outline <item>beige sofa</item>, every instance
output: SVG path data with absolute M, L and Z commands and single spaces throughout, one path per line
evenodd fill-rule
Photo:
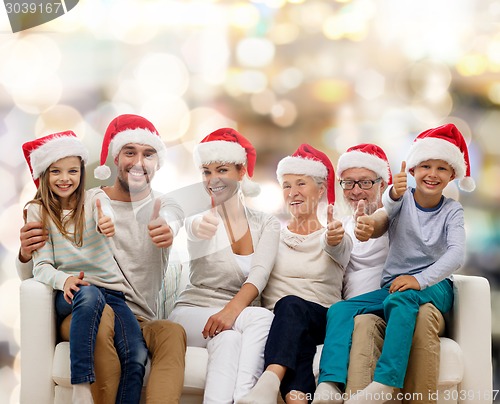
M 439 402 L 478 404 L 476 403 L 492 403 L 491 313 L 489 283 L 484 277 L 456 275 L 454 284 L 455 294 L 455 304 L 447 326 L 448 330 L 447 337 L 441 338 L 441 353 L 439 383 Z M 71 393 L 69 355 L 69 345 L 66 341 L 56 345 L 55 315 L 52 288 L 30 279 L 21 283 L 21 404 L 67 404 L 71 402 Z M 206 349 L 189 346 L 186 355 L 185 383 L 181 404 L 201 403 L 204 388 L 207 359 Z M 315 369 L 317 373 L 320 347 L 315 359 Z

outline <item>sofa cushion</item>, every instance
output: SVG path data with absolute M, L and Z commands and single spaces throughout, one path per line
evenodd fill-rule
M 457 342 L 449 338 L 441 337 L 440 340 L 440 345 L 441 349 L 439 374 L 438 383 L 439 387 L 443 387 L 447 388 L 458 384 L 462 381 L 464 373 L 464 365 L 463 354 L 461 349 Z
M 71 387 L 70 357 L 69 342 L 61 342 L 56 345 L 54 356 L 52 374 L 53 379 L 56 384 L 66 387 Z
M 206 377 L 206 372 L 208 361 L 208 352 L 206 348 L 187 346 L 186 356 L 185 375 L 183 392 L 193 394 L 193 393 L 202 395 L 204 390 Z
M 449 338 L 441 337 L 440 340 L 440 349 L 441 347 L 439 372 L 438 383 L 438 387 L 442 389 L 446 389 L 452 386 L 458 385 L 463 380 L 464 369 L 463 354 L 461 349 L 457 342 Z M 319 373 L 319 364 L 323 345 L 319 345 L 317 348 L 317 352 L 314 358 L 313 367 L 313 372 L 317 381 Z
M 458 344 L 454 341 L 448 338 L 441 338 L 441 348 L 440 365 L 438 385 L 442 388 L 447 388 L 458 384 L 462 381 L 464 368 L 462 351 Z M 208 360 L 208 351 L 204 348 L 190 346 L 187 349 L 186 356 L 185 379 L 183 393 L 203 395 L 206 377 L 206 371 Z M 52 375 L 55 383 L 66 387 L 71 387 L 70 376 L 69 342 L 60 342 L 56 347 L 54 358 Z M 315 356 L 313 366 L 314 373 L 317 379 L 319 371 L 319 361 L 323 345 L 319 345 Z M 149 360 L 146 372 L 145 384 L 147 384 L 147 380 L 149 373 Z
M 185 393 L 202 395 L 204 390 L 206 375 L 206 371 L 208 360 L 208 352 L 205 348 L 195 347 L 188 347 L 186 355 L 185 379 L 183 392 Z M 52 376 L 55 383 L 60 386 L 67 387 L 71 387 L 70 355 L 69 352 L 69 342 L 62 342 L 56 345 L 53 364 Z M 150 361 L 148 360 L 145 379 L 145 386 L 147 383 L 150 367 Z

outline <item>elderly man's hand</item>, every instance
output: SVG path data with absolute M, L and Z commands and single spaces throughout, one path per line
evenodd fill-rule
M 375 227 L 375 221 L 372 216 L 365 213 L 365 201 L 361 199 L 358 203 L 356 211 L 354 216 L 356 224 L 354 231 L 354 233 L 357 239 L 363 242 L 370 239 L 374 233 Z

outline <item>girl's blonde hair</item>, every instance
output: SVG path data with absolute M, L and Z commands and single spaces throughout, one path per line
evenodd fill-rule
M 25 205 L 33 203 L 40 205 L 41 209 L 41 216 L 42 228 L 49 228 L 49 221 L 52 221 L 61 234 L 67 239 L 75 244 L 76 246 L 81 247 L 83 243 L 83 234 L 85 226 L 84 201 L 85 185 L 85 163 L 80 157 L 80 183 L 76 190 L 71 196 L 76 199 L 76 206 L 67 216 L 63 217 L 63 211 L 58 196 L 53 193 L 49 185 L 49 169 L 46 169 L 40 176 L 40 182 L 35 197 Z M 73 232 L 67 230 L 70 224 L 74 225 Z

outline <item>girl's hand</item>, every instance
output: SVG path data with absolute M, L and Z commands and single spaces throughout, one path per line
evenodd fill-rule
M 78 277 L 74 276 L 70 276 L 66 281 L 63 287 L 64 294 L 64 298 L 68 304 L 72 304 L 73 296 L 74 298 L 73 292 L 77 292 L 81 289 L 77 285 L 87 286 L 91 285 L 89 283 L 83 280 L 84 276 L 84 272 L 80 272 Z
M 397 291 L 402 291 L 410 289 L 417 290 L 421 290 L 420 285 L 416 278 L 414 276 L 408 275 L 401 275 L 396 278 L 392 283 L 389 289 L 389 293 L 393 293 Z
M 402 197 L 407 188 L 406 162 L 402 161 L 401 169 L 399 173 L 393 176 L 393 185 L 390 191 L 390 196 L 393 200 L 397 200 Z
M 102 210 L 101 203 L 101 202 L 98 198 L 96 201 L 96 205 L 98 216 L 98 222 L 97 224 L 100 232 L 107 237 L 113 237 L 115 233 L 115 229 L 114 224 L 110 217 L 105 215 L 104 214 Z
M 231 329 L 235 322 L 238 315 L 237 313 L 226 306 L 220 311 L 209 317 L 209 318 L 202 332 L 203 338 L 211 337 L 211 338 L 217 335 L 222 331 Z

